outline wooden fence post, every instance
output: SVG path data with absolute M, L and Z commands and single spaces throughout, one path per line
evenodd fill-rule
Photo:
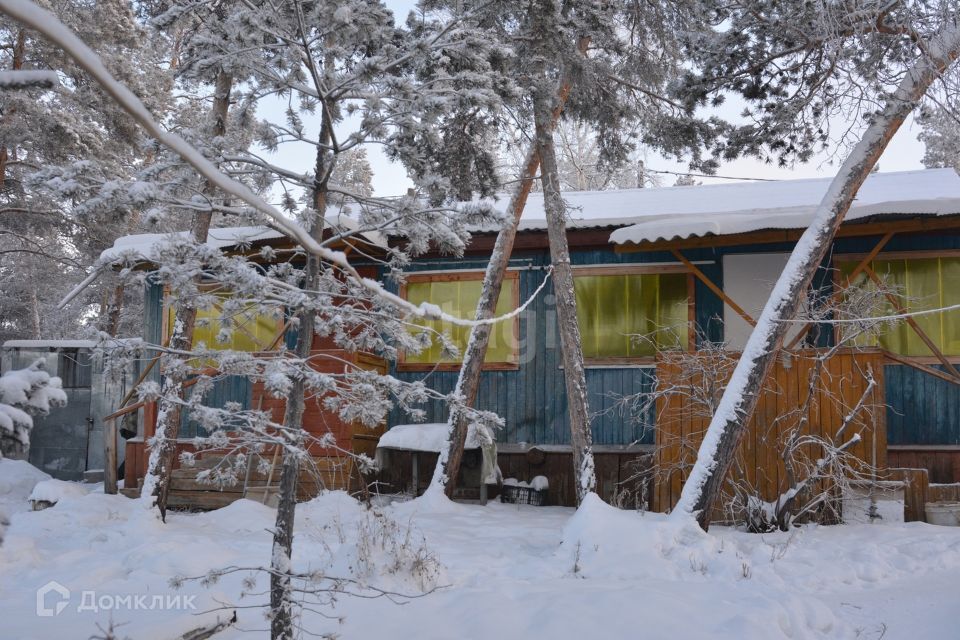
M 116 494 L 118 491 L 117 486 L 118 482 L 117 473 L 117 427 L 116 422 L 117 418 L 113 417 L 105 421 L 104 428 L 104 494 Z

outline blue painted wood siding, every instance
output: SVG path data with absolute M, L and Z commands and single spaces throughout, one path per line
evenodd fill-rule
M 564 384 L 560 364 L 559 341 L 553 313 L 553 288 L 550 284 L 520 319 L 521 365 L 517 371 L 483 372 L 478 403 L 481 408 L 495 411 L 506 419 L 507 428 L 498 435 L 498 441 L 561 444 L 569 442 Z M 888 439 L 891 444 L 960 444 L 960 387 L 902 365 L 887 365 L 885 374 L 888 409 Z M 653 415 L 636 417 L 620 411 L 617 402 L 624 395 L 649 392 L 655 385 L 655 370 L 651 368 L 594 368 L 586 371 L 595 443 L 604 444 L 653 443 Z M 717 286 L 723 287 L 722 258 L 726 254 L 792 251 L 792 242 L 683 251 L 690 260 L 708 262 L 697 265 Z M 723 302 L 698 280 L 695 285 L 696 319 L 705 339 L 718 342 L 723 340 Z M 574 251 L 571 256 L 574 265 L 676 262 L 671 253 L 616 253 L 611 247 L 588 251 Z M 547 251 L 517 252 L 510 265 L 520 269 L 520 298 L 525 301 L 542 281 L 549 258 Z M 960 236 L 941 234 L 933 236 L 894 236 L 885 251 L 960 249 Z M 155 284 L 147 286 L 144 338 L 151 343 L 160 343 L 162 320 L 162 288 Z M 468 269 L 484 270 L 487 262 L 483 259 L 416 260 L 409 271 Z M 458 374 L 454 372 L 394 372 L 402 380 L 424 379 L 432 388 L 445 393 L 452 390 Z M 249 387 L 235 381 L 220 381 L 209 402 L 249 401 Z M 838 239 L 831 254 L 870 252 L 878 237 Z M 813 283 L 826 294 L 833 290 L 829 259 Z M 445 421 L 447 411 L 439 402 L 426 406 L 427 421 Z M 816 337 L 818 346 L 832 345 L 832 328 L 825 325 Z M 390 425 L 410 422 L 410 418 L 396 409 L 389 417 Z M 287 337 L 288 348 L 295 345 L 295 334 L 291 331 Z
M 514 371 L 487 371 L 482 374 L 477 407 L 496 412 L 505 419 L 507 427 L 498 434 L 498 441 L 512 443 L 569 444 L 566 397 L 556 321 L 552 283 L 548 283 L 543 292 L 520 317 L 519 340 L 520 367 Z M 644 415 L 634 415 L 620 402 L 626 396 L 649 393 L 655 386 L 655 369 L 651 366 L 589 368 L 587 372 L 588 400 L 593 417 L 592 425 L 595 444 L 653 443 L 653 412 L 649 411 Z M 510 267 L 520 269 L 520 300 L 527 300 L 544 280 L 549 257 L 546 252 L 515 254 Z M 719 340 L 722 336 L 722 302 L 705 286 L 697 281 L 695 293 L 699 326 L 706 327 L 706 339 Z M 574 265 L 586 265 L 676 261 L 671 255 L 662 253 L 640 254 L 619 254 L 604 250 L 572 252 L 571 258 Z M 432 388 L 444 393 L 452 392 L 459 372 L 393 372 L 401 380 L 411 381 L 423 379 Z M 454 269 L 485 269 L 486 261 L 433 260 L 414 263 L 410 271 Z M 429 422 L 445 421 L 448 413 L 442 403 L 435 402 L 426 407 Z M 715 281 L 722 282 L 718 264 L 712 263 L 699 266 Z M 411 421 L 400 411 L 393 411 L 388 421 L 392 425 Z M 713 251 L 689 252 L 691 260 L 712 259 Z
M 905 365 L 886 365 L 885 370 L 885 391 L 887 406 L 888 444 L 960 445 L 960 387 Z M 895 235 L 885 247 L 883 251 L 896 252 L 960 249 L 960 236 L 944 233 L 935 235 Z M 832 256 L 839 254 L 865 254 L 873 249 L 880 237 L 841 238 L 836 241 L 830 255 L 814 280 L 814 285 L 827 295 L 832 291 Z M 736 246 L 718 249 L 719 267 L 722 271 L 722 256 L 728 254 L 758 252 L 791 251 L 793 244 L 777 244 Z M 832 326 L 822 324 L 816 340 L 817 346 L 825 347 L 834 344 Z
M 248 378 L 237 376 L 229 376 L 215 381 L 214 386 L 204 399 L 204 406 L 223 408 L 227 402 L 236 402 L 248 409 L 251 405 L 252 385 Z M 163 331 L 163 287 L 159 284 L 148 280 L 145 289 L 144 338 L 148 344 L 160 345 L 162 341 Z M 198 429 L 198 425 L 190 419 L 189 412 L 184 412 L 181 422 L 180 437 L 185 438 L 206 435 L 203 429 Z M 160 367 L 154 367 L 147 379 L 160 383 Z M 156 350 L 148 350 L 143 361 L 148 363 L 156 354 Z
M 226 376 L 216 380 L 211 390 L 204 396 L 202 404 L 207 407 L 224 408 L 228 402 L 235 402 L 246 408 L 252 408 L 252 384 L 249 378 L 242 376 Z M 206 430 L 199 426 L 195 421 L 191 420 L 189 411 L 184 411 L 182 415 L 180 433 L 181 438 L 203 437 L 209 435 Z M 186 394 L 188 398 L 195 387 L 191 387 Z
M 502 442 L 530 442 L 559 445 L 569 441 L 565 395 L 555 321 L 548 311 L 552 304 L 552 287 L 548 288 L 521 319 L 522 363 L 519 371 L 484 372 L 478 402 L 481 408 L 493 410 L 506 419 L 507 429 L 497 437 Z M 902 365 L 888 365 L 885 371 L 889 437 L 890 444 L 960 444 L 960 387 Z M 635 393 L 649 392 L 656 385 L 654 368 L 607 368 L 586 370 L 595 443 L 602 444 L 626 444 L 632 442 L 653 443 L 654 415 L 632 416 L 619 412 L 616 399 Z M 792 250 L 792 243 L 775 243 L 683 251 L 690 260 L 709 262 L 697 265 L 716 285 L 723 287 L 722 259 L 725 254 L 760 253 Z M 695 291 L 697 323 L 707 340 L 723 341 L 723 302 L 698 280 Z M 617 253 L 610 249 L 571 253 L 574 265 L 676 261 L 669 253 Z M 929 236 L 894 236 L 885 249 L 889 251 L 960 249 L 960 237 L 948 235 Z M 514 257 L 513 267 L 534 267 L 521 273 L 521 300 L 530 296 L 544 275 L 538 269 L 550 261 L 545 251 Z M 831 254 L 870 252 L 879 238 L 840 238 Z M 485 268 L 485 261 L 448 261 L 416 263 L 411 270 Z M 427 377 L 428 384 L 442 392 L 452 391 L 458 373 L 436 371 Z M 813 283 L 825 295 L 832 293 L 832 259 L 828 257 Z M 832 326 L 822 325 L 814 342 L 823 348 L 833 343 Z M 444 421 L 447 411 L 436 402 L 427 408 L 428 421 Z M 421 379 L 425 374 L 400 372 L 397 377 L 408 380 Z M 398 411 L 389 416 L 391 425 L 409 420 Z
M 905 365 L 886 365 L 885 370 L 885 388 L 887 405 L 888 444 L 896 445 L 960 445 L 960 387 L 954 384 Z

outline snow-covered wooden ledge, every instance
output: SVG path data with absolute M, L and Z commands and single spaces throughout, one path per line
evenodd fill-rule
M 403 477 L 403 470 L 408 467 L 410 471 L 409 487 L 414 495 L 419 495 L 421 488 L 421 479 L 429 479 L 437 461 L 429 455 L 431 470 L 427 473 L 421 473 L 421 453 L 438 455 L 446 444 L 449 426 L 445 423 L 416 423 L 393 426 L 380 437 L 376 451 L 376 467 L 381 470 L 389 469 Z M 459 485 L 477 487 L 481 504 L 486 502 L 487 484 L 497 484 L 502 477 L 497 465 L 498 455 L 497 443 L 487 428 L 473 424 L 469 424 L 464 451 L 480 452 L 479 476 L 469 464 L 462 470 L 465 482 Z M 408 455 L 394 456 L 391 452 L 404 452 Z M 409 465 L 405 464 L 409 457 Z
M 571 453 L 572 449 L 570 444 L 541 444 L 521 442 L 522 443 L 498 443 L 498 453 L 505 454 L 525 454 L 529 452 L 538 450 L 547 453 Z M 656 446 L 652 444 L 631 443 L 629 444 L 605 444 L 593 445 L 592 449 L 595 454 L 620 454 L 653 453 Z

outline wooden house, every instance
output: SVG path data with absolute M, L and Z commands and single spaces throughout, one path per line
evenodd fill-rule
M 357 488 L 359 479 L 349 452 L 374 454 L 376 443 L 386 425 L 374 430 L 345 422 L 323 407 L 323 397 L 317 396 L 307 400 L 304 416 L 305 429 L 318 440 L 328 434 L 334 436 L 337 447 L 310 446 L 317 465 L 302 475 L 299 485 L 300 498 L 310 498 L 322 487 Z M 217 340 L 218 324 L 214 322 L 223 310 L 217 303 L 212 308 L 198 311 L 193 344 L 203 343 L 209 347 L 261 353 L 295 348 L 297 337 L 284 310 L 265 311 L 255 308 L 232 318 L 233 330 L 229 343 Z M 258 492 L 265 502 L 269 498 L 264 488 L 279 483 L 279 450 L 263 454 L 269 457 L 271 472 L 263 473 L 252 458 L 242 481 L 220 488 L 196 481 L 197 472 L 216 463 L 216 455 L 199 460 L 195 469 L 181 469 L 176 461 L 168 502 L 171 507 L 214 508 L 227 504 L 247 493 Z M 124 482 L 128 494 L 137 494 L 148 469 L 149 455 L 147 443 L 157 430 L 157 402 L 136 402 L 132 393 L 105 420 L 110 431 L 105 441 L 116 443 L 117 422 L 137 414 L 137 434 L 120 445 L 125 449 Z M 282 423 L 285 403 L 264 391 L 263 384 L 242 376 L 215 376 L 213 387 L 204 397 L 204 405 L 222 408 L 228 403 L 270 411 L 275 422 Z M 208 244 L 247 255 L 256 262 L 263 246 L 270 246 L 279 260 L 297 259 L 289 242 L 279 233 L 265 227 L 237 227 L 211 230 Z M 338 374 L 351 367 L 387 372 L 389 363 L 373 354 L 345 351 L 328 338 L 313 337 L 311 364 L 318 372 Z M 149 345 L 167 345 L 173 321 L 170 291 L 149 279 L 145 289 L 144 340 Z M 113 259 L 126 258 L 150 269 L 152 248 L 164 236 L 147 234 L 122 238 L 102 257 Z M 206 434 L 186 410 L 182 417 L 177 451 L 193 451 L 193 439 Z M 367 256 L 383 250 L 383 240 L 374 234 L 363 234 L 331 246 L 348 252 L 359 244 Z M 162 381 L 158 353 L 148 349 L 141 364 L 137 385 L 142 380 Z M 337 216 L 327 227 L 341 229 L 353 224 L 349 218 Z M 376 278 L 380 275 L 376 267 L 357 265 L 361 276 Z M 114 483 L 111 465 L 107 464 L 107 487 Z M 186 382 L 187 394 L 191 393 L 191 381 Z M 108 458 L 118 455 L 108 448 Z
M 623 396 L 651 393 L 682 374 L 676 355 L 707 353 L 706 345 L 722 344 L 732 353 L 741 348 L 773 284 L 831 180 L 815 179 L 563 194 L 569 206 L 568 238 L 574 267 L 600 493 L 607 500 L 640 492 L 656 445 L 669 446 L 668 437 L 690 435 L 677 459 L 689 454 L 706 419 L 682 401 L 660 400 L 640 412 L 624 410 Z M 783 415 L 800 407 L 820 434 L 835 430 L 871 380 L 870 410 L 857 418 L 864 437 L 857 452 L 876 468 L 915 467 L 928 469 L 931 482 L 960 482 L 960 310 L 913 317 L 852 350 L 837 351 L 825 365 L 829 389 L 808 390 L 804 383 L 810 365 L 795 366 L 805 353 L 821 353 L 836 343 L 837 326 L 823 323 L 795 328 L 754 417 L 754 435 L 744 446 L 753 478 L 769 496 L 783 489 L 785 478 L 769 428 Z M 871 174 L 861 191 L 813 285 L 827 298 L 837 296 L 849 276 L 894 281 L 900 293 L 887 303 L 894 311 L 941 308 L 960 303 L 960 178 L 952 169 Z M 538 474 L 550 478 L 552 503 L 573 504 L 573 494 L 565 393 L 550 283 L 516 320 L 496 327 L 484 369 L 478 405 L 502 415 L 507 427 L 497 434 L 499 462 L 504 476 L 527 480 Z M 480 229 L 462 258 L 429 253 L 415 260 L 399 293 L 411 301 L 436 303 L 451 313 L 471 316 L 496 232 Z M 498 309 L 504 312 L 532 296 L 548 274 L 550 259 L 541 199 L 534 193 L 527 205 Z M 442 360 L 436 348 L 383 365 L 404 381 L 423 379 L 439 391 L 453 390 L 459 364 Z M 656 508 L 669 509 L 683 480 L 683 465 L 657 479 L 651 502 Z M 161 341 L 162 290 L 148 289 L 147 340 Z M 444 422 L 446 409 L 438 402 L 427 407 L 427 422 Z M 396 469 L 386 479 L 401 487 L 411 479 Z M 399 411 L 392 412 L 387 426 L 411 421 Z M 446 328 L 455 339 L 465 343 L 466 331 Z M 644 342 L 631 338 L 637 333 L 652 336 Z M 421 465 L 422 484 L 430 478 Z

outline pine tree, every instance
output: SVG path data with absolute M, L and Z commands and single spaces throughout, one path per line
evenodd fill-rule
M 71 310 L 57 310 L 56 302 L 87 275 L 85 270 L 115 238 L 139 228 L 131 210 L 121 206 L 88 207 L 80 205 L 105 183 L 104 175 L 122 179 L 130 176 L 142 162 L 144 138 L 86 74 L 32 32 L 6 19 L 0 21 L 0 68 L 55 71 L 60 79 L 59 87 L 5 90 L 0 97 L 0 252 L 0 297 L 3 301 L 0 338 L 76 338 L 90 317 L 105 319 L 97 328 L 109 330 L 107 307 L 117 307 L 115 332 L 130 335 L 140 330 L 128 315 L 119 310 L 123 303 L 130 304 L 132 296 L 124 295 L 117 306 L 115 280 L 108 278 L 89 288 Z M 57 15 L 95 46 L 110 69 L 125 80 L 152 108 L 161 108 L 167 99 L 168 84 L 158 62 L 165 48 L 162 41 L 150 36 L 124 0 L 101 0 L 97 2 L 56 5 Z
M 521 89 L 511 112 L 524 129 L 540 133 L 523 163 L 517 189 L 507 208 L 509 219 L 498 236 L 476 314 L 478 320 L 491 316 L 507 265 L 523 203 L 540 163 L 545 130 L 552 127 L 545 114 L 560 115 L 590 127 L 596 133 L 597 166 L 601 173 L 623 165 L 635 151 L 637 138 L 669 155 L 692 154 L 693 165 L 710 171 L 714 163 L 700 157 L 698 150 L 717 135 L 718 127 L 700 120 L 668 95 L 668 82 L 680 75 L 680 42 L 676 36 L 699 25 L 700 15 L 684 3 L 622 7 L 622 5 L 534 1 L 497 3 L 480 7 L 476 21 L 492 41 L 510 43 L 512 67 Z M 571 365 L 565 368 L 571 409 L 571 440 L 575 445 L 575 470 L 579 498 L 594 486 L 590 449 L 590 425 L 576 319 L 576 309 L 565 244 L 558 176 L 545 180 L 548 184 L 559 192 L 545 195 L 551 227 L 551 252 L 561 276 L 554 288 L 563 300 L 558 303 L 564 355 Z M 464 417 L 451 410 L 448 442 L 441 455 L 430 490 L 442 489 L 452 495 L 468 427 Z M 481 325 L 472 330 L 456 387 L 464 406 L 474 406 L 489 333 Z M 560 105 L 552 104 L 560 86 Z
M 751 123 L 732 128 L 714 150 L 725 155 L 749 153 L 786 163 L 795 158 L 804 159 L 827 140 L 826 117 L 836 109 L 857 110 L 880 101 L 884 108 L 867 113 L 867 122 L 816 211 L 813 222 L 800 239 L 754 329 L 709 426 L 674 513 L 679 517 L 695 516 L 702 528 L 708 529 L 712 511 L 756 403 L 761 386 L 777 354 L 792 320 L 856 193 L 892 137 L 936 81 L 956 82 L 956 60 L 960 52 L 960 14 L 954 4 L 904 3 L 850 5 L 825 2 L 741 2 L 716 13 L 717 30 L 701 33 L 690 45 L 701 73 L 689 75 L 684 86 L 691 98 L 704 102 L 721 89 L 735 89 L 748 103 Z

